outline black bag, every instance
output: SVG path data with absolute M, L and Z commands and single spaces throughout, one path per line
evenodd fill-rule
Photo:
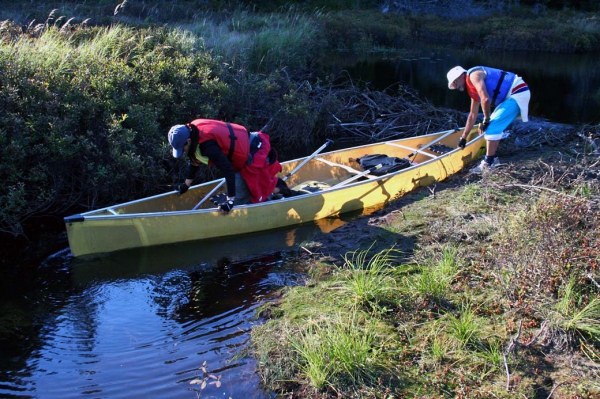
M 380 176 L 400 170 L 407 168 L 411 166 L 410 162 L 406 159 L 395 157 L 390 157 L 384 154 L 375 154 L 371 155 L 366 155 L 356 160 L 360 165 L 363 170 L 371 170 L 371 175 Z M 372 169 L 376 166 L 381 164 L 383 166 L 378 169 Z

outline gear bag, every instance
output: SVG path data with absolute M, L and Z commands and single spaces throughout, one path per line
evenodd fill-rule
M 411 165 L 407 159 L 395 157 L 390 157 L 384 154 L 373 154 L 371 155 L 366 155 L 356 160 L 360 165 L 363 170 L 371 170 L 371 175 L 380 176 L 410 167 Z M 381 164 L 381 168 L 373 170 L 374 167 Z

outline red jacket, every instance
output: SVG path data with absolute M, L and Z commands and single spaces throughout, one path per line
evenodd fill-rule
M 282 168 L 276 157 L 275 151 L 271 152 L 270 139 L 268 135 L 262 132 L 258 132 L 261 139 L 261 146 L 254 155 L 251 164 L 245 166 L 240 172 L 241 175 L 247 184 L 251 195 L 251 202 L 256 203 L 264 201 L 272 193 L 276 186 L 278 180 L 277 173 L 281 172 Z M 272 153 L 270 158 L 269 153 Z
M 233 131 L 235 137 L 233 154 L 229 155 L 232 139 L 231 134 L 226 122 L 216 120 L 204 119 L 197 119 L 190 122 L 199 129 L 199 144 L 208 140 L 215 140 L 224 154 L 228 157 L 236 172 L 238 172 L 245 167 L 247 161 L 249 156 L 249 133 L 245 127 L 232 123 L 229 124 Z

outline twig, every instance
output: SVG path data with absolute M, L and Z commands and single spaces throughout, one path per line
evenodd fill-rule
M 523 347 L 528 347 L 534 344 L 545 329 L 548 324 L 548 321 L 546 320 L 545 319 L 542 323 L 538 332 L 527 344 L 517 343 L 520 345 L 525 346 Z
M 299 247 L 301 248 L 311 255 L 313 255 L 315 254 L 303 246 Z
M 508 367 L 508 363 L 507 361 L 508 357 L 514 348 L 518 343 L 518 340 L 520 336 L 521 332 L 522 324 L 522 319 L 519 323 L 519 326 L 517 334 L 514 338 L 512 338 L 504 353 L 503 354 L 505 369 L 507 375 L 506 392 L 510 391 L 510 372 Z
M 430 192 L 431 193 L 430 198 L 435 198 L 436 192 L 435 194 L 436 184 L 434 184 L 434 185 L 430 187 L 431 186 L 427 186 L 427 187 Z
M 530 185 L 520 184 L 505 184 L 507 185 L 503 185 L 503 187 L 512 187 L 529 188 L 538 190 L 542 190 L 564 195 L 571 198 L 577 198 L 577 197 L 552 189 L 546 187 Z
M 562 381 L 554 386 L 547 398 L 548 399 L 550 399 L 554 393 L 557 388 L 562 385 L 568 382 L 569 381 Z
M 600 284 L 597 282 L 596 282 L 591 273 L 589 273 L 585 276 L 588 278 L 595 284 L 598 289 L 600 289 Z
M 507 377 L 506 390 L 507 392 L 510 391 L 510 373 L 507 362 L 507 357 L 505 353 L 503 353 L 504 364 Z
M 586 136 L 580 132 L 575 133 L 580 137 L 587 141 L 594 149 L 593 154 L 600 154 L 598 147 L 598 146 L 592 138 Z

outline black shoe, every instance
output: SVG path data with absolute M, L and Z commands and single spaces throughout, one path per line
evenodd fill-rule
M 220 193 L 222 194 L 218 194 L 208 199 L 214 204 L 217 205 L 217 206 L 226 201 L 226 197 L 227 198 L 225 193 Z

